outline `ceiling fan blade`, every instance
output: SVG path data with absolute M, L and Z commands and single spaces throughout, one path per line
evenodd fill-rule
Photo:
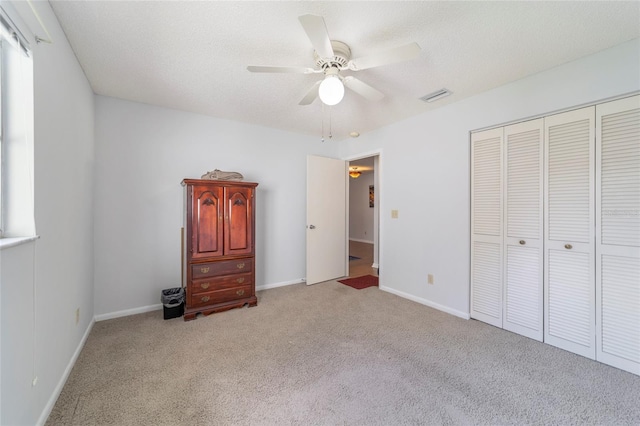
M 296 73 L 309 74 L 319 72 L 322 70 L 315 70 L 311 68 L 303 67 L 290 67 L 268 66 L 247 66 L 247 70 L 251 72 L 270 73 Z
M 330 38 L 327 31 L 325 22 L 323 17 L 309 14 L 300 16 L 299 20 L 308 36 L 313 47 L 321 58 L 329 58 L 334 56 L 334 52 L 332 47 Z
M 420 46 L 415 42 L 373 55 L 354 59 L 349 61 L 348 68 L 354 71 L 362 70 L 379 66 L 405 61 L 418 57 L 421 50 Z
M 312 103 L 318 96 L 319 86 L 322 81 L 323 80 L 318 80 L 320 81 L 316 82 L 304 97 L 299 103 L 299 105 L 308 105 Z
M 356 78 L 352 76 L 346 76 L 343 80 L 344 85 L 349 89 L 371 101 L 378 101 L 384 98 L 384 94 L 367 84 Z

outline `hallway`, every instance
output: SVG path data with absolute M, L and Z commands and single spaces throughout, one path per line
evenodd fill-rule
M 373 252 L 374 244 L 366 243 L 350 240 L 349 243 L 349 255 L 352 256 L 358 257 L 359 259 L 349 261 L 349 277 L 354 277 L 366 275 L 372 275 L 377 276 L 377 268 L 372 267 L 374 257 Z

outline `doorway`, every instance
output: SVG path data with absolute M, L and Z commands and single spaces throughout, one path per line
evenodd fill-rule
M 356 159 L 349 161 L 349 197 L 348 210 L 349 226 L 348 230 L 349 248 L 349 277 L 356 277 L 366 275 L 378 276 L 378 249 L 379 205 L 378 176 L 377 169 L 379 156 L 375 155 L 364 158 Z

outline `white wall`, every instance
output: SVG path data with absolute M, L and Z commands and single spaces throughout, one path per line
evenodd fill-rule
M 374 242 L 374 208 L 369 207 L 369 186 L 374 184 L 374 172 L 361 174 L 357 179 L 349 178 L 349 238 L 358 241 L 372 243 Z
M 54 40 L 53 44 L 35 43 L 33 32 L 44 35 L 26 2 L 12 2 L 16 10 L 31 31 L 25 30 L 33 49 L 34 64 L 35 146 L 35 213 L 36 231 L 40 237 L 38 241 L 1 251 L 2 333 L 0 423 L 4 425 L 34 424 L 45 417 L 68 366 L 93 320 L 93 192 L 94 124 L 93 93 L 47 1 L 33 3 Z M 75 324 L 75 312 L 80 308 L 80 324 Z M 33 375 L 38 377 L 37 386 L 31 387 Z
M 95 280 L 95 300 L 96 314 L 112 314 L 159 304 L 161 289 L 180 286 L 180 233 L 183 217 L 182 178 L 198 178 L 208 171 L 216 169 L 241 172 L 246 180 L 258 182 L 256 197 L 256 286 L 261 287 L 296 282 L 305 277 L 306 157 L 309 153 L 328 156 L 337 155 L 337 143 L 321 142 L 319 137 L 303 136 L 277 130 L 96 95 Z
M 615 47 L 441 108 L 344 142 L 341 151 L 342 158 L 353 158 L 360 154 L 382 149 L 381 165 L 380 256 L 381 287 L 463 317 L 469 314 L 470 204 L 470 164 L 469 131 L 544 114 L 640 90 L 640 40 L 633 40 Z M 427 273 L 434 274 L 435 285 L 427 285 Z M 399 209 L 399 219 L 390 219 L 391 209 Z

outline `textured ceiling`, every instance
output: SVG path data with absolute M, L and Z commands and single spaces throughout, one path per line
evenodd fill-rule
M 334 139 L 345 138 L 351 130 L 363 133 L 553 67 L 640 36 L 640 2 L 483 2 L 422 1 L 418 2 L 211 1 L 50 1 L 51 4 L 94 90 L 98 94 L 319 136 L 324 118 L 326 134 L 330 116 Z M 409 62 L 364 70 L 352 74 L 385 94 L 383 101 L 371 102 L 348 90 L 342 103 L 334 107 L 323 107 L 318 99 L 308 106 L 297 105 L 320 75 L 249 73 L 246 65 L 272 65 L 313 67 L 313 49 L 297 17 L 306 14 L 323 15 L 330 37 L 351 46 L 352 57 L 362 57 L 415 41 L 423 48 L 420 57 Z M 452 96 L 429 105 L 417 98 L 444 87 L 454 92 Z

